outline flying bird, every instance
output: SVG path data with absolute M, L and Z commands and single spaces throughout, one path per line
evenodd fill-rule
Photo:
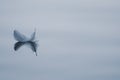
M 35 38 L 36 30 L 33 32 L 30 38 L 27 37 L 18 31 L 16 30 L 14 30 L 14 37 L 17 42 L 14 44 L 14 50 L 17 51 L 21 46 L 25 45 L 29 45 L 32 50 L 36 55 L 37 57 L 37 47 L 38 45 L 36 40 L 35 42 Z

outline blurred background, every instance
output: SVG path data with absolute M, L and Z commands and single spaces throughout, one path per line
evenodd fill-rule
M 0 80 L 120 80 L 120 0 L 0 0 Z M 13 35 L 14 28 L 18 30 L 25 35 L 30 36 L 34 30 L 36 27 L 37 31 L 36 37 L 39 41 L 38 56 L 36 57 L 34 53 L 27 47 L 25 46 L 21 47 L 16 53 L 13 49 L 15 41 Z

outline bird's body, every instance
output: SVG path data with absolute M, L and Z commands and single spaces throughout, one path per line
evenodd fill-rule
M 25 45 L 29 45 L 33 52 L 35 52 L 35 53 L 37 57 L 37 42 L 35 40 L 35 33 L 37 32 L 34 31 L 30 38 L 28 38 L 16 30 L 14 30 L 14 38 L 19 42 L 16 42 L 14 46 L 14 50 L 17 51 L 21 46 Z

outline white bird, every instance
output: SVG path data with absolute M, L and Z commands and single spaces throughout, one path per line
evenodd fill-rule
M 14 38 L 19 42 L 16 42 L 14 46 L 14 50 L 16 51 L 23 45 L 28 44 L 31 48 L 34 53 L 35 51 L 36 57 L 37 55 L 37 47 L 38 45 L 36 40 L 35 42 L 35 38 L 36 30 L 32 33 L 31 37 L 29 38 L 20 33 L 19 31 L 15 30 L 14 31 Z

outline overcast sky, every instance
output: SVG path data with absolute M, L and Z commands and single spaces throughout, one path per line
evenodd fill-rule
M 120 0 L 0 0 L 0 42 L 0 80 L 120 80 Z M 25 46 L 21 47 L 16 53 L 13 49 L 15 41 L 13 35 L 14 28 L 27 36 L 30 36 L 35 27 L 37 30 L 36 39 L 39 40 L 38 56 L 36 57 L 32 51 L 27 47 Z

